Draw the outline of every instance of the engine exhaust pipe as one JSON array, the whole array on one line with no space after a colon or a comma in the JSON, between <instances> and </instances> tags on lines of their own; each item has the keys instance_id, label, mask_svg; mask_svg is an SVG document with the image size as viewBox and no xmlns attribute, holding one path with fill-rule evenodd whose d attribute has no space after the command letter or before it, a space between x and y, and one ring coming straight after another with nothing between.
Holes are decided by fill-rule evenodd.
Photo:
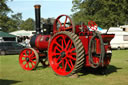
<instances>
[{"instance_id":1,"label":"engine exhaust pipe","mask_svg":"<svg viewBox=\"0 0 128 85\"><path fill-rule=\"evenodd\" d=\"M40 9L41 5L34 5L35 11L35 18L36 30L36 34L41 34L41 30L40 23L41 23L40 20Z\"/></svg>"}]
</instances>

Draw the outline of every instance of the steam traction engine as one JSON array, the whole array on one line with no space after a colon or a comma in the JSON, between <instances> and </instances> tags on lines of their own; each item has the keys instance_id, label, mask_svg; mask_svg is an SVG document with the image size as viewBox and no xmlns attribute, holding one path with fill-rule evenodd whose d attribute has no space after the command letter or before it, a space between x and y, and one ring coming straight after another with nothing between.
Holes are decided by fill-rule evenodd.
<instances>
[{"instance_id":1,"label":"steam traction engine","mask_svg":"<svg viewBox=\"0 0 128 85\"><path fill-rule=\"evenodd\" d=\"M47 66L50 64L51 67L56 74L63 76L69 76L77 72L82 69L83 65L85 67L90 67L98 69L99 68L104 68L108 66L110 62L111 58L111 51L110 42L114 36L113 34L102 34L97 31L97 27L96 23L92 21L88 22L88 26L84 24L74 26L69 16L65 15L61 15L54 21L53 30L51 29L52 25L48 25L45 27L46 29L43 28L43 32L41 32L40 23L40 5L35 5L36 21L36 32L34 36L32 36L30 43L32 48L27 48L22 51L19 56L19 62L21 66L24 70L32 70L36 68L39 62L40 62L44 65L42 66ZM48 58L49 63L46 63L46 62Z\"/></svg>"}]
</instances>

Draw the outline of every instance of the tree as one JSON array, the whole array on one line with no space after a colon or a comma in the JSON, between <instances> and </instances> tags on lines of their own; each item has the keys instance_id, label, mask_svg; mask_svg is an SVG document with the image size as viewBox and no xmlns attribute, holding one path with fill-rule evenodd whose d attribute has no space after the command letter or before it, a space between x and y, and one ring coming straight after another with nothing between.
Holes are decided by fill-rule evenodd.
<instances>
[{"instance_id":1,"label":"tree","mask_svg":"<svg viewBox=\"0 0 128 85\"><path fill-rule=\"evenodd\" d=\"M6 5L8 4L6 4L8 0L1 0L0 3L0 27L2 31L7 32L15 31L21 28L19 28L19 27L23 20L22 19L22 13L17 13L10 16L12 17L9 17L6 15L10 12L14 12Z\"/></svg>"},{"instance_id":2,"label":"tree","mask_svg":"<svg viewBox=\"0 0 128 85\"><path fill-rule=\"evenodd\" d=\"M19 13L11 15L12 22L14 22L16 29L15 27L16 30L20 29L20 25L21 25L23 21L22 18L22 13Z\"/></svg>"},{"instance_id":3,"label":"tree","mask_svg":"<svg viewBox=\"0 0 128 85\"><path fill-rule=\"evenodd\" d=\"M3 16L4 14L4 16L8 14L8 13L12 11L7 5L8 4L6 4L8 0L1 0L0 3L0 15Z\"/></svg>"},{"instance_id":4,"label":"tree","mask_svg":"<svg viewBox=\"0 0 128 85\"><path fill-rule=\"evenodd\" d=\"M6 5L7 1L8 0L1 0L0 3L0 26L1 30L7 32L8 30L8 25L6 24L9 19L10 18L6 15L10 12L12 12L12 10Z\"/></svg>"},{"instance_id":5,"label":"tree","mask_svg":"<svg viewBox=\"0 0 128 85\"><path fill-rule=\"evenodd\" d=\"M8 25L8 32L16 31L16 30L20 29L20 25L21 25L23 21L22 18L22 13L19 13L15 14L11 15L11 16L8 20L6 24Z\"/></svg>"},{"instance_id":6,"label":"tree","mask_svg":"<svg viewBox=\"0 0 128 85\"><path fill-rule=\"evenodd\" d=\"M17 30L17 26L16 23L18 23L11 18L9 18L6 24L8 25L7 28L8 26L8 31L6 32L10 32L15 31Z\"/></svg>"},{"instance_id":7,"label":"tree","mask_svg":"<svg viewBox=\"0 0 128 85\"><path fill-rule=\"evenodd\" d=\"M34 25L35 23L33 19L32 18L28 18L25 22L24 20L23 22L20 26L21 29L24 30L34 30Z\"/></svg>"},{"instance_id":8,"label":"tree","mask_svg":"<svg viewBox=\"0 0 128 85\"><path fill-rule=\"evenodd\" d=\"M73 10L74 14L72 16L75 23L77 24L81 22L87 23L90 20L92 20L96 22L100 27L104 28L108 28L112 26L122 25L127 23L128 21L128 0L73 0L72 4L73 2L72 12Z\"/></svg>"}]
</instances>

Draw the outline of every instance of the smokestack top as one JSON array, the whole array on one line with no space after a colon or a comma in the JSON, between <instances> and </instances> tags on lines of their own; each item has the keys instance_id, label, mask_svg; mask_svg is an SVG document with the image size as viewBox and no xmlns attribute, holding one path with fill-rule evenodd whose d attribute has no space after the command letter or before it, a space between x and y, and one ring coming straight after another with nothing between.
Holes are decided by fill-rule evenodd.
<instances>
[{"instance_id":1,"label":"smokestack top","mask_svg":"<svg viewBox=\"0 0 128 85\"><path fill-rule=\"evenodd\" d=\"M33 6L37 9L41 7L41 5L35 5Z\"/></svg>"}]
</instances>

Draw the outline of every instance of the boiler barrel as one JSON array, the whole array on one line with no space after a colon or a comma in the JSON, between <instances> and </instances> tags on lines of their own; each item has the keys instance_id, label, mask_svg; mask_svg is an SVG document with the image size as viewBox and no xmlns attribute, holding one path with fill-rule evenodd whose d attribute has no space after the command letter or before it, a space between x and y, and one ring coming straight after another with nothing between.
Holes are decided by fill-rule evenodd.
<instances>
[{"instance_id":1,"label":"boiler barrel","mask_svg":"<svg viewBox=\"0 0 128 85\"><path fill-rule=\"evenodd\" d=\"M42 50L47 50L48 48L48 44L50 36L51 35L44 35L38 34L40 35L36 35L32 36L31 41L30 39L30 44L32 48L36 48Z\"/></svg>"}]
</instances>

